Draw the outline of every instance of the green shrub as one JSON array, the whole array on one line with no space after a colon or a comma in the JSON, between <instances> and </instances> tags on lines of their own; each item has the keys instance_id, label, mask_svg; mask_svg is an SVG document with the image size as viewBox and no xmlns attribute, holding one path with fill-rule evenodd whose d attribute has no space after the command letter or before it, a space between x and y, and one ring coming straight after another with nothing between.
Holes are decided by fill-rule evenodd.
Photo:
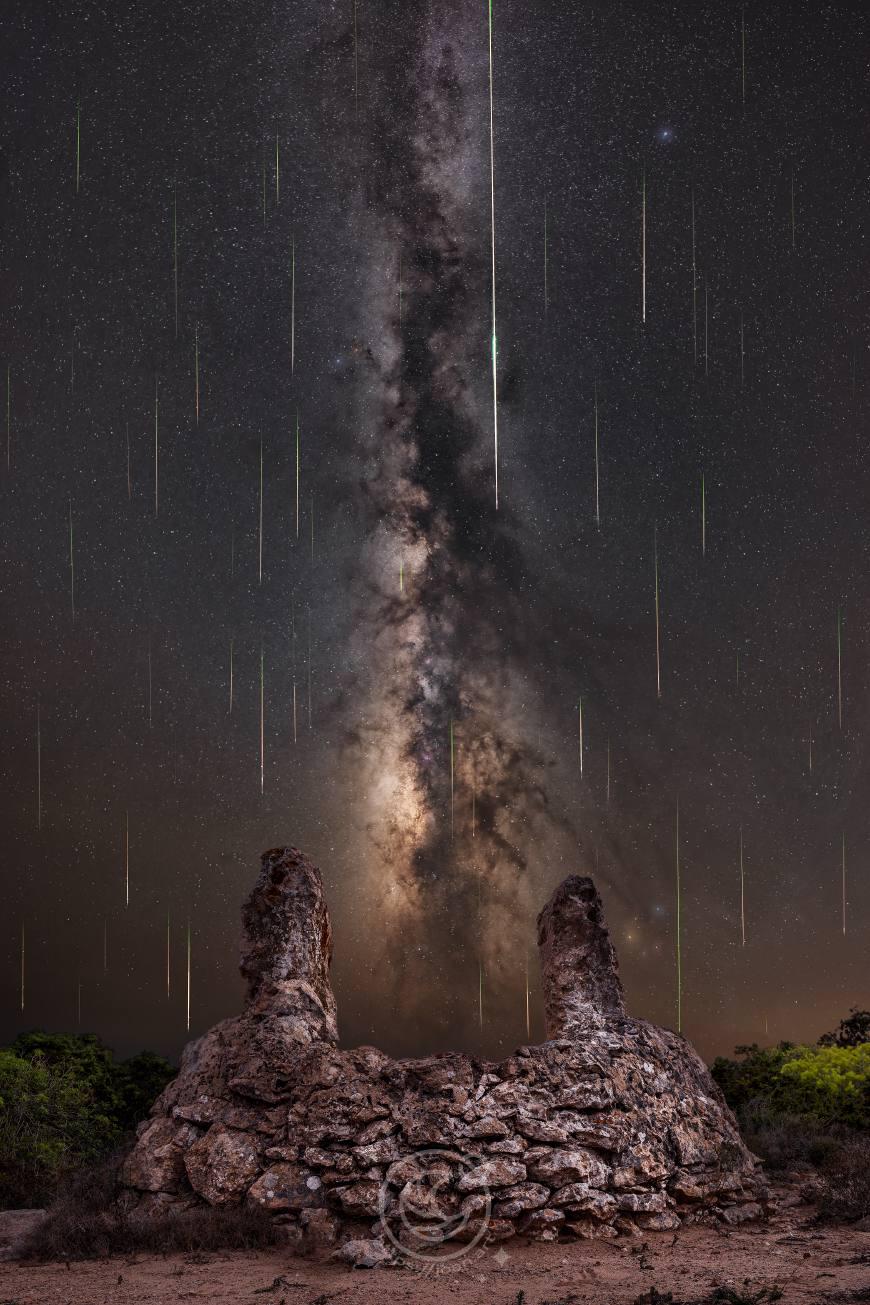
<instances>
[{"instance_id":1,"label":"green shrub","mask_svg":"<svg viewBox=\"0 0 870 1305\"><path fill-rule=\"evenodd\" d=\"M59 1180L76 1168L94 1164L117 1148L144 1115L174 1072L169 1064L148 1052L119 1063L96 1037L35 1032L22 1035L8 1048L0 1050L0 1208L43 1205L52 1198Z\"/></svg>"},{"instance_id":2,"label":"green shrub","mask_svg":"<svg viewBox=\"0 0 870 1305\"><path fill-rule=\"evenodd\" d=\"M735 1060L720 1058L713 1063L712 1072L730 1106L740 1114L753 1109L772 1115L788 1115L812 1119L826 1127L839 1126L861 1130L870 1129L870 1043L855 1045L797 1046L782 1042L776 1048L737 1047Z\"/></svg>"}]
</instances>

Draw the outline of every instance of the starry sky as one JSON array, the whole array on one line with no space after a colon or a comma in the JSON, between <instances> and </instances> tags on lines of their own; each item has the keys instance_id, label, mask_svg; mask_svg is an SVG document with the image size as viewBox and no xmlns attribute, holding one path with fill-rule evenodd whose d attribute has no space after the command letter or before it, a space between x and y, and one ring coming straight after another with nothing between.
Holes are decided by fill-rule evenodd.
<instances>
[{"instance_id":1,"label":"starry sky","mask_svg":"<svg viewBox=\"0 0 870 1305\"><path fill-rule=\"evenodd\" d=\"M239 910L266 847L294 843L322 867L337 942L333 972L343 1039L409 1055L452 1046L496 1056L543 1034L533 919L566 873L593 873L604 897L632 1013L676 1025L680 939L682 1028L707 1057L749 1040L813 1039L869 996L868 538L866 13L860 4L574 4L496 0L492 15L492 171L487 8L449 0L214 4L79 0L52 7L9 0L0 50L0 495L1 917L0 1037L34 1026L95 1031L123 1053L146 1045L167 1054L239 1007ZM495 398L492 372L493 198L496 306Z\"/></svg>"}]
</instances>

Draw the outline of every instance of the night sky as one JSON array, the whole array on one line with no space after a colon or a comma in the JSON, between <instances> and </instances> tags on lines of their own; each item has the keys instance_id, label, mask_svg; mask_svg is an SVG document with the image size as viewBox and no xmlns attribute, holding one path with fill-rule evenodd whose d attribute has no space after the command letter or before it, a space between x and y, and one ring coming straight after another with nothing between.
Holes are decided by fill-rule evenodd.
<instances>
[{"instance_id":1,"label":"night sky","mask_svg":"<svg viewBox=\"0 0 870 1305\"><path fill-rule=\"evenodd\" d=\"M3 871L0 1038L35 1025L97 1032L121 1052L146 1046L176 1056L186 1039L239 1008L239 910L266 847L297 844L322 868L336 936L335 976L342 1040L409 1054L453 1046L502 1055L526 1039L526 971L533 1041L542 1036L533 918L567 873L594 873L615 936L631 1013L676 1025L677 851L681 876L682 1027L706 1056L752 1040L813 1039L870 996L868 494L868 19L863 4L496 3L492 14L499 507L494 488L488 23L484 0L303 0L291 5L7 0L0 44L0 443L0 862Z\"/></svg>"}]
</instances>

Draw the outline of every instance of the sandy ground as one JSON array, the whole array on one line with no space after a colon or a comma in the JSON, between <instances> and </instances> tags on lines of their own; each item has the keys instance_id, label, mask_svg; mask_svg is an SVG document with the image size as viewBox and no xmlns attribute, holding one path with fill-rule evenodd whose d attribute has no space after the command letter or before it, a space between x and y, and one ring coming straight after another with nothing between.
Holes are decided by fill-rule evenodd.
<instances>
[{"instance_id":1,"label":"sandy ground","mask_svg":"<svg viewBox=\"0 0 870 1305\"><path fill-rule=\"evenodd\" d=\"M787 1304L870 1300L870 1232L814 1226L812 1210L805 1206L783 1212L766 1225L725 1231L697 1228L614 1243L526 1244L517 1240L473 1251L445 1267L353 1270L337 1264L305 1262L283 1251L157 1257L141 1256L71 1264L0 1263L0 1305L125 1305L129 1302L246 1302L267 1305L362 1305L412 1302L416 1305L445 1305L460 1300L471 1305L517 1305L518 1292L525 1292L525 1305L630 1305L653 1287L680 1302L701 1300L717 1286L754 1291L778 1285Z\"/></svg>"}]
</instances>

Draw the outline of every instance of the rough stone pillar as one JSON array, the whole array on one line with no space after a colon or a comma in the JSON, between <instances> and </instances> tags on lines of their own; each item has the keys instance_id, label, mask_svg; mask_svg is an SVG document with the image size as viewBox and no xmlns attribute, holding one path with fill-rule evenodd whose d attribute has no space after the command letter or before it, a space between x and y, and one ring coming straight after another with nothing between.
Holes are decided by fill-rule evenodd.
<instances>
[{"instance_id":1,"label":"rough stone pillar","mask_svg":"<svg viewBox=\"0 0 870 1305\"><path fill-rule=\"evenodd\" d=\"M604 1018L625 1016L623 989L619 978L617 957L605 924L601 899L591 878L571 875L559 885L537 919L547 1039L570 1037Z\"/></svg>"},{"instance_id":2,"label":"rough stone pillar","mask_svg":"<svg viewBox=\"0 0 870 1305\"><path fill-rule=\"evenodd\" d=\"M336 1005L328 974L332 956L332 931L319 871L307 857L296 848L276 848L262 854L260 875L242 910L245 941L240 968L248 986L246 1014L289 1016L310 1026L311 1036L337 1042Z\"/></svg>"}]
</instances>

